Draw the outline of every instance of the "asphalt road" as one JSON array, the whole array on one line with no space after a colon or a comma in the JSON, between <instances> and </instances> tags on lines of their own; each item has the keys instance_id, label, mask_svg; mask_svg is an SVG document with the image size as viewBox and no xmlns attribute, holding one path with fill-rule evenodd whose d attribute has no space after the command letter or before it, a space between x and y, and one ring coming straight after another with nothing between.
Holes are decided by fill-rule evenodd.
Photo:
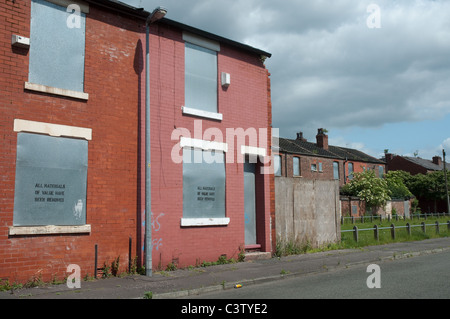
<instances>
[{"instance_id":1,"label":"asphalt road","mask_svg":"<svg viewBox=\"0 0 450 319\"><path fill-rule=\"evenodd\" d=\"M445 251L440 253L397 260L379 262L379 272L368 271L368 265L358 265L345 269L330 271L325 273L292 277L270 283L255 285L196 296L190 296L189 299L313 299L395 299L399 298L404 299L450 299L450 251ZM367 282L371 285L380 284L380 288L369 288Z\"/></svg>"}]
</instances>

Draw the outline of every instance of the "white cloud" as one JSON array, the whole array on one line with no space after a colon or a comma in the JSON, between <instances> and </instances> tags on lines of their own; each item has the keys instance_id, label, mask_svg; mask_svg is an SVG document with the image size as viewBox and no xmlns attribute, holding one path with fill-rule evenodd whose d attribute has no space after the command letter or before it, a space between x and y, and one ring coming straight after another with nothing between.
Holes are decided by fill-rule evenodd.
<instances>
[{"instance_id":1,"label":"white cloud","mask_svg":"<svg viewBox=\"0 0 450 319\"><path fill-rule=\"evenodd\" d=\"M446 152L447 162L449 161L448 159L450 155L450 138L447 138L440 144L436 146L430 145L432 146L427 147L423 147L416 150L418 154L418 156L422 158L431 160L434 156L438 156L443 157L443 149ZM414 156L414 151L409 151L411 152L403 153L405 154L399 153L399 154L407 156Z\"/></svg>"},{"instance_id":2,"label":"white cloud","mask_svg":"<svg viewBox=\"0 0 450 319\"><path fill-rule=\"evenodd\" d=\"M189 1L161 0L157 3L168 8L167 17L271 52L274 56L265 62L272 75L273 123L280 128L280 136L294 136L299 130L314 136L318 127L325 127L330 130L353 127L378 128L387 123L415 122L427 119L439 119L450 113L450 18L450 1L414 0L367 0L359 1L349 0L281 1L257 0L193 0ZM369 14L366 9L370 3L375 3L380 7L381 29L369 29L366 24ZM128 0L131 4L141 1L149 12L154 8L154 0ZM430 154L437 148L430 147L425 153ZM431 141L429 145L437 145L439 141Z\"/></svg>"},{"instance_id":3,"label":"white cloud","mask_svg":"<svg viewBox=\"0 0 450 319\"><path fill-rule=\"evenodd\" d=\"M445 140L444 141L441 146L441 148L446 149L450 151L450 137Z\"/></svg>"},{"instance_id":4,"label":"white cloud","mask_svg":"<svg viewBox=\"0 0 450 319\"><path fill-rule=\"evenodd\" d=\"M446 139L445 139L440 146L436 149L436 154L434 155L438 154L440 155L442 154L442 150L445 150L446 156L446 161L449 162L448 158L450 158L450 137Z\"/></svg>"}]
</instances>

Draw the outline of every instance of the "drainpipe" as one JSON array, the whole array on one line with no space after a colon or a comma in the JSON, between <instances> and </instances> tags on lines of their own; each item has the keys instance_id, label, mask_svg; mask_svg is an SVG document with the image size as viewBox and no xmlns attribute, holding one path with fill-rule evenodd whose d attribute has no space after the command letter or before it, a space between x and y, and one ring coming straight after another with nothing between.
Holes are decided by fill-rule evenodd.
<instances>
[{"instance_id":1,"label":"drainpipe","mask_svg":"<svg viewBox=\"0 0 450 319\"><path fill-rule=\"evenodd\" d=\"M163 18L168 11L162 7L158 7L149 15L146 21L146 90L146 101L145 138L145 157L146 161L145 172L145 246L145 258L146 276L151 277L152 275L152 239L151 216L151 161L150 130L150 68L149 39L150 24L151 24Z\"/></svg>"}]
</instances>

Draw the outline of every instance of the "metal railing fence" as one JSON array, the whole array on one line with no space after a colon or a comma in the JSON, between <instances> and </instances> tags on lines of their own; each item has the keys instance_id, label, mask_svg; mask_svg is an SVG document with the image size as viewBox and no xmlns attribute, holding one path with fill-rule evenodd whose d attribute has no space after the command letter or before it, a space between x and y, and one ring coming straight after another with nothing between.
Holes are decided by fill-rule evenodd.
<instances>
[{"instance_id":1,"label":"metal railing fence","mask_svg":"<svg viewBox=\"0 0 450 319\"><path fill-rule=\"evenodd\" d=\"M341 230L341 233L353 232L353 237L356 242L360 241L359 240L359 231L374 231L374 239L379 240L380 238L379 231L389 229L391 232L391 237L394 241L396 238L396 229L406 229L409 236L411 235L411 229L415 227L421 227L423 232L426 233L427 226L434 226L437 234L439 234L440 230L440 226L447 225L447 231L450 232L450 220L445 223L440 223L437 221L433 224L427 224L424 222L418 225L412 225L408 223L404 226L402 226L391 224L391 226L385 227L380 227L376 225L372 228L365 228L359 229L356 225L350 230Z\"/></svg>"},{"instance_id":2,"label":"metal railing fence","mask_svg":"<svg viewBox=\"0 0 450 319\"><path fill-rule=\"evenodd\" d=\"M380 216L382 215L354 216L341 216L341 223L343 226L346 221L350 221L352 225L358 222L363 223L369 221L371 222L379 220L381 222L384 220L388 220L389 223L392 219L397 221L402 220L415 220L415 219L419 220L423 219L426 220L429 218L433 219L434 218L438 218L448 216L450 216L450 213L430 213L426 214L411 214L409 218L404 216L396 215Z\"/></svg>"}]
</instances>

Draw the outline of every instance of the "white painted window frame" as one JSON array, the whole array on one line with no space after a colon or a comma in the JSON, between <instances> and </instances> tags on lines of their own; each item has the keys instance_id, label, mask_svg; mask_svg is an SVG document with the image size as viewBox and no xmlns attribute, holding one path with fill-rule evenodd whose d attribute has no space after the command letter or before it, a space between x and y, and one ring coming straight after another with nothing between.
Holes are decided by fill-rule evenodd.
<instances>
[{"instance_id":1,"label":"white painted window frame","mask_svg":"<svg viewBox=\"0 0 450 319\"><path fill-rule=\"evenodd\" d=\"M180 148L194 148L203 150L208 151L214 150L221 151L225 153L228 152L228 144L226 143L215 142L203 140L184 137L181 137L180 142ZM220 226L227 226L230 222L230 218L225 217L223 218L181 218L180 223L181 227L197 227Z\"/></svg>"},{"instance_id":2,"label":"white painted window frame","mask_svg":"<svg viewBox=\"0 0 450 319\"><path fill-rule=\"evenodd\" d=\"M182 36L184 41L213 51L220 52L220 43L207 39L198 36L188 32L183 32ZM223 114L216 112L212 112L196 109L192 107L182 106L182 114L195 116L209 119L221 121L223 120Z\"/></svg>"}]
</instances>

